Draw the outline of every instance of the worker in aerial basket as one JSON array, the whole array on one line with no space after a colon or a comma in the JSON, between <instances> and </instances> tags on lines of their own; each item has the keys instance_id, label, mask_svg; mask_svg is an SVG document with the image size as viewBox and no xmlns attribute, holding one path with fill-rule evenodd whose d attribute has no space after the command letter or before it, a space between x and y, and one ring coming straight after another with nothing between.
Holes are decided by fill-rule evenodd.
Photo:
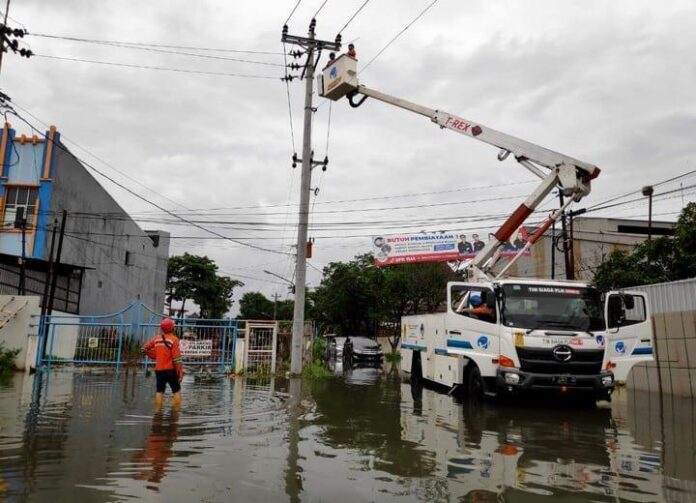
<instances>
[{"instance_id":1,"label":"worker in aerial basket","mask_svg":"<svg viewBox=\"0 0 696 503\"><path fill-rule=\"evenodd\" d=\"M146 343L142 350L148 357L155 360L156 390L155 405L161 407L167 384L169 385L173 393L172 405L177 406L181 405L180 383L184 375L179 339L174 334L175 322L170 318L164 318L160 324L161 333Z\"/></svg>"},{"instance_id":2,"label":"worker in aerial basket","mask_svg":"<svg viewBox=\"0 0 696 503\"><path fill-rule=\"evenodd\" d=\"M354 44L350 43L348 46L348 48L347 55L352 58L355 59L356 59L357 55Z\"/></svg>"}]
</instances>

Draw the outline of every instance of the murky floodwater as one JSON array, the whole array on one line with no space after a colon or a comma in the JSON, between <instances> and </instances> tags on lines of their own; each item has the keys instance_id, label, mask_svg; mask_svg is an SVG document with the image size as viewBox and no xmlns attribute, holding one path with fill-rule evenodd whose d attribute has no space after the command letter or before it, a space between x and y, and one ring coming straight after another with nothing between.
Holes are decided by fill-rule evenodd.
<instances>
[{"instance_id":1,"label":"murky floodwater","mask_svg":"<svg viewBox=\"0 0 696 503\"><path fill-rule=\"evenodd\" d=\"M227 380L199 384L188 376L184 386L184 404L179 412L168 406L156 414L151 403L155 379L123 374L117 380L110 374L60 371L44 377L40 387L30 376L18 375L0 389L0 499L20 501L121 501L129 499L171 501L430 501L496 502L557 500L568 501L696 501L695 402L637 393L621 393L610 408L591 411L488 406L470 407L436 391L414 389L395 374L363 369L327 382Z\"/></svg>"}]
</instances>

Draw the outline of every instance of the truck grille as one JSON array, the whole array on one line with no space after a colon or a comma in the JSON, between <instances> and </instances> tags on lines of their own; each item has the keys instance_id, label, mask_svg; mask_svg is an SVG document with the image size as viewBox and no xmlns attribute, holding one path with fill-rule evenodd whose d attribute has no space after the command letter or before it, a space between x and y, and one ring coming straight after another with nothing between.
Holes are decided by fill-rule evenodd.
<instances>
[{"instance_id":1,"label":"truck grille","mask_svg":"<svg viewBox=\"0 0 696 503\"><path fill-rule=\"evenodd\" d=\"M553 348L523 348L517 347L517 352L521 365L521 370L526 372L546 374L562 374L593 375L601 372L604 355L604 350L581 350L573 349L571 358L565 362L559 362L553 354Z\"/></svg>"}]
</instances>

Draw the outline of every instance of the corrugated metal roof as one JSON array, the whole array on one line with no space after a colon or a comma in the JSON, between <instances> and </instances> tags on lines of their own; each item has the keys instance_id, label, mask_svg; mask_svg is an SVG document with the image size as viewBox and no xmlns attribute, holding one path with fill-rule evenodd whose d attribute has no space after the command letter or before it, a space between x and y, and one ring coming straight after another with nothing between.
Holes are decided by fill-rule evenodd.
<instances>
[{"instance_id":1,"label":"corrugated metal roof","mask_svg":"<svg viewBox=\"0 0 696 503\"><path fill-rule=\"evenodd\" d=\"M675 312L690 311L696 311L696 278L686 279L686 280L635 287L631 287L630 290L636 290L648 293L652 314L663 314Z\"/></svg>"}]
</instances>

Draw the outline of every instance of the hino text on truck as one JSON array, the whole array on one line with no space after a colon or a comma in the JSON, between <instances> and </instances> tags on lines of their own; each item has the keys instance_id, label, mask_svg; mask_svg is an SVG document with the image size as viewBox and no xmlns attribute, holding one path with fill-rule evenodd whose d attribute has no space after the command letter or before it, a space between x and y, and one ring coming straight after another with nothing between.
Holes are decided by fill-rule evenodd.
<instances>
[{"instance_id":1,"label":"hino text on truck","mask_svg":"<svg viewBox=\"0 0 696 503\"><path fill-rule=\"evenodd\" d=\"M572 202L577 202L590 193L592 180L601 172L597 167L443 111L435 110L378 92L358 83L357 60L343 54L318 75L319 95L334 101L347 96L352 107L358 107L369 97L427 117L437 125L499 148L498 158L501 162L510 156L541 180L540 184L500 227L491 241L466 265L469 281L447 283L447 312L402 317L401 367L415 379L423 378L454 389L460 388L471 396L512 395L527 391L580 392L595 399L609 400L616 382L625 381L632 366L638 362L653 360L653 334L647 297L643 292L614 291L603 294L584 282L505 278L510 266L535 243ZM525 246L496 275L493 271L503 246L550 192L557 187L567 199L563 206L551 214L529 238Z\"/></svg>"}]
</instances>

